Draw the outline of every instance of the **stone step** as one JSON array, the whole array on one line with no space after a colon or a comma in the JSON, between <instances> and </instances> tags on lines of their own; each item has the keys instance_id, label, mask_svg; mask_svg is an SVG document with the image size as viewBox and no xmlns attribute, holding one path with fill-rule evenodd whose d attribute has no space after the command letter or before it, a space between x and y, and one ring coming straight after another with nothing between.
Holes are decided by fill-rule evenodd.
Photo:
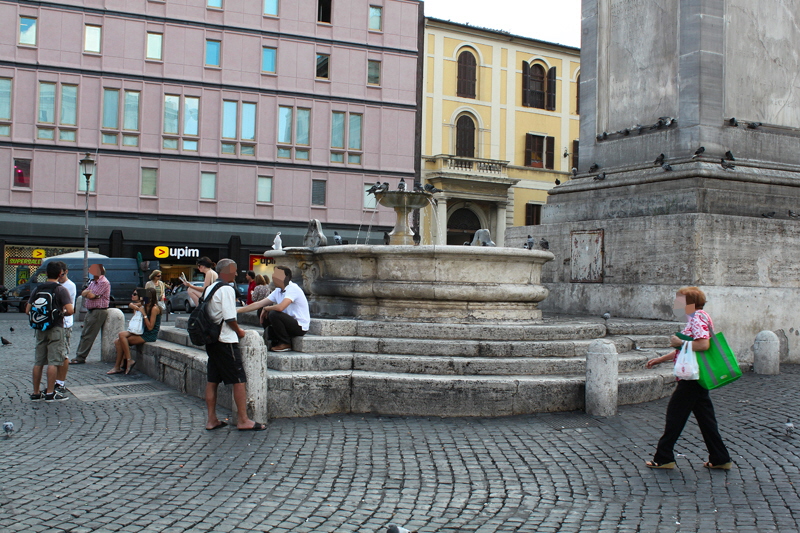
<instances>
[{"instance_id":1,"label":"stone step","mask_svg":"<svg viewBox=\"0 0 800 533\"><path fill-rule=\"evenodd\" d=\"M517 357L511 358L491 357L412 356L393 354L332 353L309 354L292 352L270 353L268 357L268 369L284 372L350 370L397 373L447 375L538 375L561 374L585 374L586 362L584 357L565 358L557 357ZM656 351L643 350L626 352L619 355L619 372L624 373L643 369L646 361L659 355Z\"/></svg>"}]
</instances>

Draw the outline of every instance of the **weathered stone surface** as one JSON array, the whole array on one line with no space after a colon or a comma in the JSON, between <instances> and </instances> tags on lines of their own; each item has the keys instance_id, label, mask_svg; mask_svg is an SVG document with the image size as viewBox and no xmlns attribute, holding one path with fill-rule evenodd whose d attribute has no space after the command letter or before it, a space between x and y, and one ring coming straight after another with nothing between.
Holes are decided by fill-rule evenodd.
<instances>
[{"instance_id":1,"label":"weathered stone surface","mask_svg":"<svg viewBox=\"0 0 800 533\"><path fill-rule=\"evenodd\" d=\"M586 355L585 404L586 413L593 416L616 416L618 401L618 355L616 347L613 342L606 340L597 340L592 342Z\"/></svg>"},{"instance_id":2,"label":"weathered stone surface","mask_svg":"<svg viewBox=\"0 0 800 533\"><path fill-rule=\"evenodd\" d=\"M262 337L254 331L246 331L245 337L241 338L239 342L239 347L247 380L246 390L247 394L247 405L248 417L254 420L261 421L268 421L268 384L267 351Z\"/></svg>"},{"instance_id":3,"label":"weathered stone surface","mask_svg":"<svg viewBox=\"0 0 800 533\"><path fill-rule=\"evenodd\" d=\"M116 349L114 343L118 338L119 333L126 330L126 325L125 316L121 310L116 308L109 308L107 311L107 317L101 329L101 359L105 362L116 362Z\"/></svg>"},{"instance_id":4,"label":"weathered stone surface","mask_svg":"<svg viewBox=\"0 0 800 533\"><path fill-rule=\"evenodd\" d=\"M312 416L324 414L343 413L350 412L351 378L351 372L347 371L323 372L281 372L271 371L269 375L269 408L270 416L274 418Z\"/></svg>"},{"instance_id":5,"label":"weathered stone surface","mask_svg":"<svg viewBox=\"0 0 800 533\"><path fill-rule=\"evenodd\" d=\"M780 342L778 336L772 331L765 330L758 333L755 339L753 350L754 355L753 364L753 371L758 374L776 375L780 373Z\"/></svg>"}]
</instances>

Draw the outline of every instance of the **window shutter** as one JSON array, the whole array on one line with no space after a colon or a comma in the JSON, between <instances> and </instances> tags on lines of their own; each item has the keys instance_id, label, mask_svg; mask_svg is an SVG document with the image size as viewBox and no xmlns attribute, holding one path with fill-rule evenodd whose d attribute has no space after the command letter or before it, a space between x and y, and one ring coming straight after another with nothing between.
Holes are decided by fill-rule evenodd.
<instances>
[{"instance_id":1,"label":"window shutter","mask_svg":"<svg viewBox=\"0 0 800 533\"><path fill-rule=\"evenodd\" d=\"M531 166L531 156L533 148L533 135L529 134L526 134L525 145L525 155L524 166Z\"/></svg>"},{"instance_id":2,"label":"window shutter","mask_svg":"<svg viewBox=\"0 0 800 533\"><path fill-rule=\"evenodd\" d=\"M547 99L546 109L553 111L556 109L556 86L557 82L556 77L556 66L549 69L547 76Z\"/></svg>"},{"instance_id":3,"label":"window shutter","mask_svg":"<svg viewBox=\"0 0 800 533\"><path fill-rule=\"evenodd\" d=\"M550 169L554 169L554 153L555 141L554 137L550 137L546 137L545 160L545 168Z\"/></svg>"},{"instance_id":4,"label":"window shutter","mask_svg":"<svg viewBox=\"0 0 800 533\"><path fill-rule=\"evenodd\" d=\"M572 164L573 168L578 169L579 159L579 140L574 140L572 144L573 144L572 149Z\"/></svg>"},{"instance_id":5,"label":"window shutter","mask_svg":"<svg viewBox=\"0 0 800 533\"><path fill-rule=\"evenodd\" d=\"M456 155L460 157L464 157L475 158L475 125L472 119L468 115L463 115L457 120L456 127Z\"/></svg>"},{"instance_id":6,"label":"window shutter","mask_svg":"<svg viewBox=\"0 0 800 533\"><path fill-rule=\"evenodd\" d=\"M477 71L476 67L477 63L472 53L465 51L458 55L457 88L457 96L469 98L476 98L476 75Z\"/></svg>"},{"instance_id":7,"label":"window shutter","mask_svg":"<svg viewBox=\"0 0 800 533\"><path fill-rule=\"evenodd\" d=\"M527 107L531 107L530 96L530 66L527 61L522 61L522 105Z\"/></svg>"}]
</instances>

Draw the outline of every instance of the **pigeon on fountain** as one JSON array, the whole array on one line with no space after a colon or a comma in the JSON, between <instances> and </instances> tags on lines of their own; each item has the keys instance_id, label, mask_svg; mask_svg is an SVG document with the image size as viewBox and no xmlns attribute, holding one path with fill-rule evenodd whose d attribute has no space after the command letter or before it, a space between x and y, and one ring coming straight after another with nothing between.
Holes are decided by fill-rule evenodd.
<instances>
[{"instance_id":1,"label":"pigeon on fountain","mask_svg":"<svg viewBox=\"0 0 800 533\"><path fill-rule=\"evenodd\" d=\"M339 235L337 231L334 231L334 237L333 235L334 243L337 245L341 245L342 243L342 237Z\"/></svg>"},{"instance_id":2,"label":"pigeon on fountain","mask_svg":"<svg viewBox=\"0 0 800 533\"><path fill-rule=\"evenodd\" d=\"M381 184L377 192L381 192L384 193L388 191L389 190L389 186L388 182L385 182Z\"/></svg>"},{"instance_id":3,"label":"pigeon on fountain","mask_svg":"<svg viewBox=\"0 0 800 533\"><path fill-rule=\"evenodd\" d=\"M277 232L273 242L273 250L282 250L282 239L280 238L281 232Z\"/></svg>"},{"instance_id":4,"label":"pigeon on fountain","mask_svg":"<svg viewBox=\"0 0 800 533\"><path fill-rule=\"evenodd\" d=\"M398 184L398 190L401 191L406 191L406 184L404 178L401 177L401 179L399 183Z\"/></svg>"},{"instance_id":5,"label":"pigeon on fountain","mask_svg":"<svg viewBox=\"0 0 800 533\"><path fill-rule=\"evenodd\" d=\"M423 192L424 190L424 189L420 183L416 182L415 181L413 188L414 192Z\"/></svg>"},{"instance_id":6,"label":"pigeon on fountain","mask_svg":"<svg viewBox=\"0 0 800 533\"><path fill-rule=\"evenodd\" d=\"M529 235L528 234L526 243L527 245L527 249L532 251L535 247L535 239L531 236L533 235Z\"/></svg>"},{"instance_id":7,"label":"pigeon on fountain","mask_svg":"<svg viewBox=\"0 0 800 533\"><path fill-rule=\"evenodd\" d=\"M541 238L539 242L539 247L543 250L549 250L549 243L545 238Z\"/></svg>"},{"instance_id":8,"label":"pigeon on fountain","mask_svg":"<svg viewBox=\"0 0 800 533\"><path fill-rule=\"evenodd\" d=\"M381 184L379 180L378 182L366 190L367 194L373 194L381 188Z\"/></svg>"},{"instance_id":9,"label":"pigeon on fountain","mask_svg":"<svg viewBox=\"0 0 800 533\"><path fill-rule=\"evenodd\" d=\"M424 186L424 190L432 194L440 192L442 192L442 190L437 188L430 184L425 184Z\"/></svg>"}]
</instances>

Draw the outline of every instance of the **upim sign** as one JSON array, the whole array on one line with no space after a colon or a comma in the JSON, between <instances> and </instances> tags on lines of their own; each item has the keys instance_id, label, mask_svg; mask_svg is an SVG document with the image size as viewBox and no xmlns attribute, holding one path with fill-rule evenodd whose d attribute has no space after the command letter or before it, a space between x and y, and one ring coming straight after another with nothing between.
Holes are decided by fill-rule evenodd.
<instances>
[{"instance_id":1,"label":"upim sign","mask_svg":"<svg viewBox=\"0 0 800 533\"><path fill-rule=\"evenodd\" d=\"M180 259L184 257L193 257L200 258L200 253L199 249L191 249L187 247L181 248L172 248L165 246L157 246L154 250L154 256L159 259L162 259L172 257L176 259Z\"/></svg>"}]
</instances>

